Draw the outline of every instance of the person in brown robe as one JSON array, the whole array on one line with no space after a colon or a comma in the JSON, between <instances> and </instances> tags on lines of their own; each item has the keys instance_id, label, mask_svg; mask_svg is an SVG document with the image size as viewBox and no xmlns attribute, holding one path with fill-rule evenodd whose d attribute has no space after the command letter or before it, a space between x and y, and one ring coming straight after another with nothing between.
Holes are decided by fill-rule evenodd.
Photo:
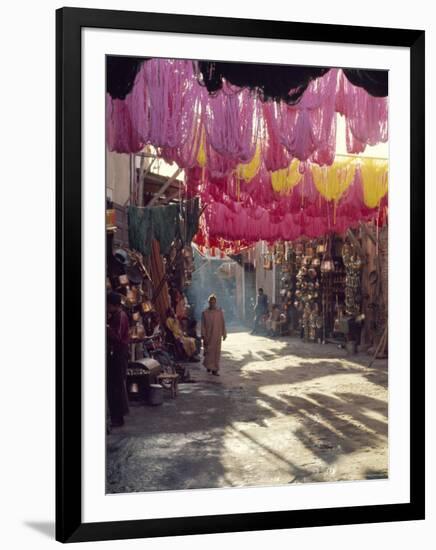
<instances>
[{"instance_id":1,"label":"person in brown robe","mask_svg":"<svg viewBox=\"0 0 436 550\"><path fill-rule=\"evenodd\" d=\"M201 334L204 346L204 359L203 364L207 371L218 377L221 348L221 341L226 339L227 336L223 311L217 307L217 301L216 296L212 294L208 300L209 308L203 311L201 321Z\"/></svg>"}]
</instances>

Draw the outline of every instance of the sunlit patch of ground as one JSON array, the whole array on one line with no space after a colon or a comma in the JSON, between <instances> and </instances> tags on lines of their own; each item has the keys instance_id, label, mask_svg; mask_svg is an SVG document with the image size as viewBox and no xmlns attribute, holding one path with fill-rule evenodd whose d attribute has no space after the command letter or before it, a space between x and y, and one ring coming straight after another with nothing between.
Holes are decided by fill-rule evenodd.
<instances>
[{"instance_id":1,"label":"sunlit patch of ground","mask_svg":"<svg viewBox=\"0 0 436 550\"><path fill-rule=\"evenodd\" d=\"M375 479L386 477L388 460L387 445L387 362L378 360L370 369L367 355L350 357L332 345L305 344L295 338L271 339L239 331L231 333L223 344L221 374L219 378L211 376L199 365L190 366L195 383L183 385L176 400L166 399L162 407L133 407L125 427L114 431L108 438L108 492L117 492L239 486L274 485L323 481Z\"/></svg>"}]
</instances>

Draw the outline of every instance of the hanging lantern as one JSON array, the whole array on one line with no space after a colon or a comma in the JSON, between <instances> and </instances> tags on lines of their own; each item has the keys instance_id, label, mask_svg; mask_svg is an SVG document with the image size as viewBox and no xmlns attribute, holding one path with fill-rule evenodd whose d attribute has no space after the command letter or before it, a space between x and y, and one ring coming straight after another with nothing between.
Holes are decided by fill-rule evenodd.
<instances>
[{"instance_id":1,"label":"hanging lantern","mask_svg":"<svg viewBox=\"0 0 436 550\"><path fill-rule=\"evenodd\" d=\"M320 268L322 273L326 273L333 272L334 270L334 263L332 259L325 259L321 262L321 266Z\"/></svg>"},{"instance_id":2,"label":"hanging lantern","mask_svg":"<svg viewBox=\"0 0 436 550\"><path fill-rule=\"evenodd\" d=\"M325 243L321 243L317 245L316 252L319 254L324 254L326 251L326 247Z\"/></svg>"}]
</instances>

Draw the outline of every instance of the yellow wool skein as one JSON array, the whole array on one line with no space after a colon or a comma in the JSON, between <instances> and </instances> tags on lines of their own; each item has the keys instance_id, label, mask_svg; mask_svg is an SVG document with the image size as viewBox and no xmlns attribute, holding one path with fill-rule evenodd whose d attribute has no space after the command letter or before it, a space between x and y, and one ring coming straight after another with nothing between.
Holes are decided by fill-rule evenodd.
<instances>
[{"instance_id":1,"label":"yellow wool skein","mask_svg":"<svg viewBox=\"0 0 436 550\"><path fill-rule=\"evenodd\" d=\"M362 177L363 193L365 205L369 208L374 208L378 206L381 200L386 194L388 190L388 166L387 161L375 159L365 159L360 168Z\"/></svg>"},{"instance_id":2,"label":"yellow wool skein","mask_svg":"<svg viewBox=\"0 0 436 550\"><path fill-rule=\"evenodd\" d=\"M355 169L354 159L342 159L337 161L331 166L325 166L321 167L315 164L312 165L312 174L314 183L318 191L322 195L328 200L338 201L343 194L348 188L354 179Z\"/></svg>"},{"instance_id":3,"label":"yellow wool skein","mask_svg":"<svg viewBox=\"0 0 436 550\"><path fill-rule=\"evenodd\" d=\"M205 167L206 165L206 150L205 143L206 139L204 127L202 125L201 129L200 142L199 149L197 155L197 162L200 167Z\"/></svg>"},{"instance_id":4,"label":"yellow wool skein","mask_svg":"<svg viewBox=\"0 0 436 550\"><path fill-rule=\"evenodd\" d=\"M244 164L238 164L236 168L236 173L238 178L244 180L245 182L249 182L255 177L259 170L261 163L261 149L259 144L257 144L255 152L252 158L248 163Z\"/></svg>"},{"instance_id":5,"label":"yellow wool skein","mask_svg":"<svg viewBox=\"0 0 436 550\"><path fill-rule=\"evenodd\" d=\"M294 160L289 166L290 167L271 172L271 184L274 191L282 194L291 192L292 188L300 182L302 175L299 171L299 166L300 164L298 160Z\"/></svg>"}]
</instances>

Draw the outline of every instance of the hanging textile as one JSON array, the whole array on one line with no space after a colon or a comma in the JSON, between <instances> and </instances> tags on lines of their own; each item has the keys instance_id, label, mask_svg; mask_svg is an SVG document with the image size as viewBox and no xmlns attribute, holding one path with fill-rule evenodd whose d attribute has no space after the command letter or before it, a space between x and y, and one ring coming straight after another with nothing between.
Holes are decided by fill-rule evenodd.
<instances>
[{"instance_id":1,"label":"hanging textile","mask_svg":"<svg viewBox=\"0 0 436 550\"><path fill-rule=\"evenodd\" d=\"M319 235L334 231L340 232L362 220L371 219L383 224L387 214L387 164L335 157L338 113L345 118L345 140L348 152L362 152L366 146L386 141L388 137L388 102L381 92L386 78L379 73L374 80L374 96L367 93L362 83L370 74L355 74L349 79L341 69L328 69L318 76L287 90L288 97L298 94L298 101L266 101L270 93L218 77L219 85L213 96L198 81L198 63L190 61L152 58L141 64L137 70L132 89L123 100L107 96L107 140L109 151L136 152L150 142L158 149L161 157L185 170L187 197L199 196L204 204L209 204L205 239L236 239L247 242L260 238L267 240L293 235ZM190 207L170 205L154 209L150 214L132 215L131 240L147 255L152 237L159 241L164 254L176 237L187 239L196 233L198 220L189 217ZM198 202L191 212L198 212Z\"/></svg>"},{"instance_id":2,"label":"hanging textile","mask_svg":"<svg viewBox=\"0 0 436 550\"><path fill-rule=\"evenodd\" d=\"M165 64L158 59L152 59L143 65L147 84L147 89L149 105L150 127L150 142L156 147L176 147L182 145L186 137L183 117L191 114L193 100L190 94L191 88L192 62L181 60L167 60Z\"/></svg>"},{"instance_id":3,"label":"hanging textile","mask_svg":"<svg viewBox=\"0 0 436 550\"><path fill-rule=\"evenodd\" d=\"M182 202L182 219L184 223L184 229L181 233L181 238L184 244L190 244L193 239L199 228L200 206L198 196L193 199Z\"/></svg>"},{"instance_id":4,"label":"hanging textile","mask_svg":"<svg viewBox=\"0 0 436 550\"><path fill-rule=\"evenodd\" d=\"M259 102L250 94L249 90L234 91L225 86L220 94L208 97L205 109L205 115L203 119L208 142L215 152L222 156L227 157L238 162L245 163L249 162L255 154L258 135L259 121Z\"/></svg>"},{"instance_id":5,"label":"hanging textile","mask_svg":"<svg viewBox=\"0 0 436 550\"><path fill-rule=\"evenodd\" d=\"M129 206L128 211L128 225L129 247L140 252L145 257L149 256L151 251L151 242L153 237L152 220L152 209L146 208L140 208Z\"/></svg>"},{"instance_id":6,"label":"hanging textile","mask_svg":"<svg viewBox=\"0 0 436 550\"><path fill-rule=\"evenodd\" d=\"M128 211L129 235L129 244L130 248L140 251L144 256L150 255L150 248L152 239L158 240L160 246L161 252L165 254L169 253L173 241L179 234L179 216L178 205L167 205L148 208L141 208L133 206L129 206Z\"/></svg>"},{"instance_id":7,"label":"hanging textile","mask_svg":"<svg viewBox=\"0 0 436 550\"><path fill-rule=\"evenodd\" d=\"M384 224L385 220L379 217L377 210L368 210L366 216L360 215L357 219L338 212L334 216L334 207L331 203L327 203L328 214L323 216L309 216L304 210L296 213L287 213L276 217L274 213L261 208L256 218L252 218L246 209L242 207L235 212L222 204L213 203L205 210L205 241L209 243L212 239L230 241L243 241L247 243L252 243L262 240L272 243L278 240L294 240L302 236L313 238L324 236L331 233L344 233L348 228L356 227L360 222L372 219L377 223Z\"/></svg>"},{"instance_id":8,"label":"hanging textile","mask_svg":"<svg viewBox=\"0 0 436 550\"><path fill-rule=\"evenodd\" d=\"M355 169L355 164L352 158L347 159L338 159L333 166L327 167L328 166L321 167L316 164L312 165L312 175L315 185L319 192L328 200L338 201L338 200L354 179Z\"/></svg>"},{"instance_id":9,"label":"hanging textile","mask_svg":"<svg viewBox=\"0 0 436 550\"><path fill-rule=\"evenodd\" d=\"M278 193L289 193L293 188L297 184L298 184L302 177L302 173L300 173L300 165L299 161L295 160L290 164L288 168L271 172L271 184L274 191Z\"/></svg>"},{"instance_id":10,"label":"hanging textile","mask_svg":"<svg viewBox=\"0 0 436 550\"><path fill-rule=\"evenodd\" d=\"M360 167L362 178L364 199L365 205L369 208L374 208L379 206L381 199L387 194L388 188L388 167L386 161L374 159L367 159Z\"/></svg>"},{"instance_id":11,"label":"hanging textile","mask_svg":"<svg viewBox=\"0 0 436 550\"><path fill-rule=\"evenodd\" d=\"M349 153L358 153L363 151L366 145L375 145L388 140L388 104L386 98L382 97L374 97L370 95L362 88L352 85L341 70L339 75L335 107L337 112L345 116L346 122L346 137L347 149Z\"/></svg>"},{"instance_id":12,"label":"hanging textile","mask_svg":"<svg viewBox=\"0 0 436 550\"><path fill-rule=\"evenodd\" d=\"M125 102L132 126L139 137L140 142L144 144L148 143L150 136L150 110L148 84L146 74L145 63L139 70L136 76L134 86L131 92L126 98Z\"/></svg>"},{"instance_id":13,"label":"hanging textile","mask_svg":"<svg viewBox=\"0 0 436 550\"><path fill-rule=\"evenodd\" d=\"M238 178L243 180L249 182L253 179L258 172L260 168L261 162L261 150L259 142L256 147L255 154L249 162L245 164L239 164L236 168L236 173Z\"/></svg>"},{"instance_id":14,"label":"hanging textile","mask_svg":"<svg viewBox=\"0 0 436 550\"><path fill-rule=\"evenodd\" d=\"M366 146L386 141L388 137L388 103L386 97L373 97L362 87L353 85L339 68L330 69L308 83L297 102L290 104L285 101L262 101L255 90L236 86L225 80L213 96L197 80L196 63L192 61L152 58L143 63L136 74L133 87L124 100L114 99L107 93L107 141L110 152L136 152L149 143L161 149L163 158L184 168L190 168L197 164L205 166L216 176L227 176L239 164L249 165L253 175L254 168L263 165L270 171L285 168L294 156L300 160L326 165L332 164L335 154L337 112L345 117L347 151L354 153L363 151ZM260 164L258 157L260 144Z\"/></svg>"},{"instance_id":15,"label":"hanging textile","mask_svg":"<svg viewBox=\"0 0 436 550\"><path fill-rule=\"evenodd\" d=\"M281 143L291 155L305 161L318 152L320 164L329 164L333 163L336 144L336 130L335 99L338 77L338 69L332 69L324 77L311 82L297 105L290 106L283 102L266 104L263 111L270 110L269 120L270 130L277 134Z\"/></svg>"},{"instance_id":16,"label":"hanging textile","mask_svg":"<svg viewBox=\"0 0 436 550\"><path fill-rule=\"evenodd\" d=\"M180 220L179 215L179 206L176 204L171 204L169 205L152 207L152 223L153 237L159 242L160 248L162 254L168 254L171 248L171 244L174 242L175 238L179 236L179 224Z\"/></svg>"},{"instance_id":17,"label":"hanging textile","mask_svg":"<svg viewBox=\"0 0 436 550\"><path fill-rule=\"evenodd\" d=\"M268 171L274 171L285 168L290 164L292 157L282 144L279 137L276 133L273 118L274 114L274 110L271 103L265 103L262 105L263 127L264 133L262 137L263 159L265 167Z\"/></svg>"},{"instance_id":18,"label":"hanging textile","mask_svg":"<svg viewBox=\"0 0 436 550\"><path fill-rule=\"evenodd\" d=\"M128 211L128 220L129 244L130 248L140 251L145 256L150 256L150 251L151 241L154 239L159 242L160 250L164 255L169 253L173 242L177 238L181 238L183 242L189 244L198 230L198 226L200 210L198 196L196 198L184 201L180 204L174 204L145 208L129 206Z\"/></svg>"},{"instance_id":19,"label":"hanging textile","mask_svg":"<svg viewBox=\"0 0 436 550\"><path fill-rule=\"evenodd\" d=\"M364 178L359 167L368 163L371 159L340 158L330 167L321 167L308 163L293 162L290 167L291 181L286 184L287 170L269 174L262 165L257 175L249 182L238 180L237 176L222 179L212 177L207 170L195 169L187 173L187 188L192 195L199 194L205 204L219 203L225 206L224 215L228 217L226 228L220 219L219 226L229 240L234 226L233 215L246 216L251 220L260 221L265 218L264 212L268 210L268 219L264 226L281 222L287 214L299 214L303 209L305 216L305 234L318 236L335 228L342 230L368 219L377 219L382 226L385 222L387 201L387 185L382 185L383 178L373 177L374 171L368 169L367 186L367 195L376 194L376 199L366 204L364 200ZM215 237L219 235L218 226L214 226L211 231ZM208 218L215 225L221 214ZM381 195L381 210L375 203ZM243 238L238 231L233 238ZM263 227L255 231L263 231Z\"/></svg>"},{"instance_id":20,"label":"hanging textile","mask_svg":"<svg viewBox=\"0 0 436 550\"><path fill-rule=\"evenodd\" d=\"M337 208L337 216L345 216L352 219L362 219L367 217L371 213L371 209L365 205L361 171L359 168L356 168L355 177L353 182L343 194Z\"/></svg>"},{"instance_id":21,"label":"hanging textile","mask_svg":"<svg viewBox=\"0 0 436 550\"><path fill-rule=\"evenodd\" d=\"M201 167L205 167L206 165L206 152L205 147L206 139L204 127L202 125L201 130L199 147L197 155L197 164Z\"/></svg>"},{"instance_id":22,"label":"hanging textile","mask_svg":"<svg viewBox=\"0 0 436 550\"><path fill-rule=\"evenodd\" d=\"M205 242L221 238L226 241L239 240L249 243L264 240L271 242L278 239L291 240L303 235L313 239L333 232L342 233L351 227L355 227L361 222L372 220L381 227L387 220L387 187L383 187L381 175L376 182L375 192L377 197L383 196L376 205L376 200L371 201L375 206L369 207L364 200L363 174L352 158L339 163L337 174L328 174L324 183L322 173L318 182L321 192L315 184L311 167L306 166L299 182L293 186L290 192L281 194L274 192L270 183L268 185L272 197L263 203L258 198L266 199L266 193L258 177L241 189L240 200L232 199L216 185L209 183L206 187L207 191L201 194L209 205L206 210L202 230ZM318 168L314 170L334 172L334 167ZM255 195L247 194L246 189L252 190L253 186L257 187ZM374 183L369 179L367 184L370 188Z\"/></svg>"},{"instance_id":23,"label":"hanging textile","mask_svg":"<svg viewBox=\"0 0 436 550\"><path fill-rule=\"evenodd\" d=\"M109 151L115 151L119 153L135 153L140 151L145 146L137 131L133 126L127 102L116 99L114 100L107 95L106 102L106 138Z\"/></svg>"}]
</instances>

